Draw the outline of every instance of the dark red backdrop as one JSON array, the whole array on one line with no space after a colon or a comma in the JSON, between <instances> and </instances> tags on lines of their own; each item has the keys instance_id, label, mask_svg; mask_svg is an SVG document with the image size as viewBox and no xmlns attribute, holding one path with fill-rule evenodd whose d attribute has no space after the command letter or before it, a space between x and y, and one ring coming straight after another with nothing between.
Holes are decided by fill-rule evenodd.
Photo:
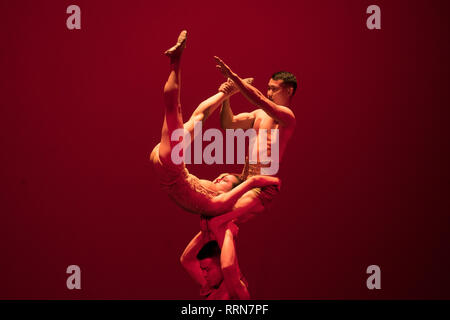
<instances>
[{"instance_id":1,"label":"dark red backdrop","mask_svg":"<svg viewBox=\"0 0 450 320\"><path fill-rule=\"evenodd\" d=\"M0 1L0 100L1 159L0 298L117 299L198 299L198 289L177 262L185 245L198 230L198 218L181 210L160 190L147 159L152 147L158 142L163 113L162 88L168 72L167 60L161 53L173 44L181 28L190 31L184 59L182 101L187 116L203 98L213 94L222 80L211 56L220 55L239 75L256 77L256 86L263 90L271 73L284 68L296 74L301 84L293 103L298 125L282 166L283 189L269 212L241 227L238 247L241 267L249 282L253 299L368 299L450 298L449 219L449 42L448 1L226 1L220 2L206 1ZM82 7L82 30L70 32L66 27L66 7L72 3ZM372 32L366 28L366 8L373 3L381 7L382 30ZM67 290L65 268L74 263L82 269L82 290ZM366 267L372 264L381 266L381 291L366 289ZM231 168L223 166L190 166L191 172L209 179ZM231 101L236 112L250 109L245 100L238 96ZM208 126L218 126L217 114Z\"/></svg>"}]
</instances>

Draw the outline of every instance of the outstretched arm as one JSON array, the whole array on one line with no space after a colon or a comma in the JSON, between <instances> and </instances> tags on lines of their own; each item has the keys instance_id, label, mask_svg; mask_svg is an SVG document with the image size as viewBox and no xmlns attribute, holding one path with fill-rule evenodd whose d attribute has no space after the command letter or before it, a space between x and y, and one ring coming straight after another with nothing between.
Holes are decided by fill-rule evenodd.
<instances>
[{"instance_id":1,"label":"outstretched arm","mask_svg":"<svg viewBox=\"0 0 450 320\"><path fill-rule=\"evenodd\" d=\"M237 202L235 206L232 211L226 213L212 218L207 221L208 229L217 229L221 226L225 226L230 221L236 224L240 224L249 220L253 218L258 214L264 211L265 209L260 200L257 196L253 191L249 191L240 198ZM219 236L216 239L221 248L223 240L223 235Z\"/></svg>"},{"instance_id":2,"label":"outstretched arm","mask_svg":"<svg viewBox=\"0 0 450 320\"><path fill-rule=\"evenodd\" d=\"M199 122L199 121L203 122L221 105L224 100L229 98L230 95L224 92L219 92L205 100L199 104L192 114L190 118L184 125L184 129L188 131L191 135L191 139L193 139L194 126L195 122Z\"/></svg>"},{"instance_id":3,"label":"outstretched arm","mask_svg":"<svg viewBox=\"0 0 450 320\"><path fill-rule=\"evenodd\" d=\"M248 179L236 187L231 190L216 197L212 199L211 205L212 207L208 213L203 214L209 216L216 216L231 211L237 202L242 196L253 188L259 187L263 187L267 186L272 185L279 187L280 185L280 181L277 177L258 175L260 176L253 176Z\"/></svg>"},{"instance_id":4,"label":"outstretched arm","mask_svg":"<svg viewBox=\"0 0 450 320\"><path fill-rule=\"evenodd\" d=\"M223 102L228 101L231 96L238 92L237 88L236 88L231 80L228 80L220 86L218 90L219 92L200 103L193 113L188 121L184 125L184 129L190 132L191 136L194 129L194 125L195 121L200 121L204 122ZM254 78L247 78L242 80L247 83L252 83Z\"/></svg>"},{"instance_id":5,"label":"outstretched arm","mask_svg":"<svg viewBox=\"0 0 450 320\"><path fill-rule=\"evenodd\" d=\"M276 104L263 95L259 90L244 81L235 73L218 57L213 57L215 58L219 68L223 74L232 80L237 86L241 92L253 105L261 108L270 116L279 122L282 126L286 127L290 127L295 126L295 117L293 113L289 108L282 106Z\"/></svg>"}]
</instances>

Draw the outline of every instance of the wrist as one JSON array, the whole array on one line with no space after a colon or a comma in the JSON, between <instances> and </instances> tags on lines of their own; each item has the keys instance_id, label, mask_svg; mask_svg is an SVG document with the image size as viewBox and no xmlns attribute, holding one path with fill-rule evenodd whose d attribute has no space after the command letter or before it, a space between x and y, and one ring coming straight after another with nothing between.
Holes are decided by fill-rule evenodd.
<instances>
[{"instance_id":1,"label":"wrist","mask_svg":"<svg viewBox=\"0 0 450 320\"><path fill-rule=\"evenodd\" d=\"M239 76L235 73L232 71L229 73L229 78L234 81L239 80L240 80Z\"/></svg>"},{"instance_id":2,"label":"wrist","mask_svg":"<svg viewBox=\"0 0 450 320\"><path fill-rule=\"evenodd\" d=\"M209 229L212 234L216 235L220 230L220 229L224 227L224 223L223 219L219 216L218 217L212 218L208 224L210 229Z\"/></svg>"}]
</instances>

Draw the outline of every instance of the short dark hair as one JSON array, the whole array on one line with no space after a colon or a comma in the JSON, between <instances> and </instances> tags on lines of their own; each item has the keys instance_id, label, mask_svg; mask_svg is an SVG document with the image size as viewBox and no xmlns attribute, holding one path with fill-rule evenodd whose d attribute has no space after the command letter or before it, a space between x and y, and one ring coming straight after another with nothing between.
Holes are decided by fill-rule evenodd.
<instances>
[{"instance_id":1,"label":"short dark hair","mask_svg":"<svg viewBox=\"0 0 450 320\"><path fill-rule=\"evenodd\" d=\"M221 250L217 242L218 241L213 240L208 242L207 242L198 253L196 257L198 260L202 260L207 258L220 257Z\"/></svg>"},{"instance_id":2,"label":"short dark hair","mask_svg":"<svg viewBox=\"0 0 450 320\"><path fill-rule=\"evenodd\" d=\"M293 88L293 95L295 94L297 87L297 80L295 76L291 73L286 71L281 71L274 73L271 78L274 80L283 80L283 84Z\"/></svg>"},{"instance_id":3,"label":"short dark hair","mask_svg":"<svg viewBox=\"0 0 450 320\"><path fill-rule=\"evenodd\" d=\"M238 181L237 182L232 184L232 188L234 188L239 185L244 181L241 176L240 174L232 173L229 174L237 178Z\"/></svg>"}]
</instances>

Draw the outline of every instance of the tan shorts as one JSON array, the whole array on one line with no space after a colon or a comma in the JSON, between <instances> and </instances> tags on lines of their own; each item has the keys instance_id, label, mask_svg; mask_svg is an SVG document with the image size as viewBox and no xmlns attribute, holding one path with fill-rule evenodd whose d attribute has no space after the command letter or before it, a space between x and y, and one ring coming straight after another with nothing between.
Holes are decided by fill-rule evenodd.
<instances>
[{"instance_id":1,"label":"tan shorts","mask_svg":"<svg viewBox=\"0 0 450 320\"><path fill-rule=\"evenodd\" d=\"M162 162L159 156L159 148L160 144L157 144L152 151L150 155L150 160L152 163L156 172L159 177L161 185L165 186L169 186L175 184L181 175L187 175L186 168L182 165L178 166L171 164L167 164Z\"/></svg>"},{"instance_id":2,"label":"tan shorts","mask_svg":"<svg viewBox=\"0 0 450 320\"><path fill-rule=\"evenodd\" d=\"M273 186L266 186L268 187L256 188L252 189L260 200L262 204L265 208L270 204L273 199L279 192L277 188ZM260 175L262 170L260 169L268 165L256 164L252 164L246 163L246 164L243 170L242 176L246 177L250 177L256 175ZM245 160L248 161L248 159Z\"/></svg>"}]
</instances>

